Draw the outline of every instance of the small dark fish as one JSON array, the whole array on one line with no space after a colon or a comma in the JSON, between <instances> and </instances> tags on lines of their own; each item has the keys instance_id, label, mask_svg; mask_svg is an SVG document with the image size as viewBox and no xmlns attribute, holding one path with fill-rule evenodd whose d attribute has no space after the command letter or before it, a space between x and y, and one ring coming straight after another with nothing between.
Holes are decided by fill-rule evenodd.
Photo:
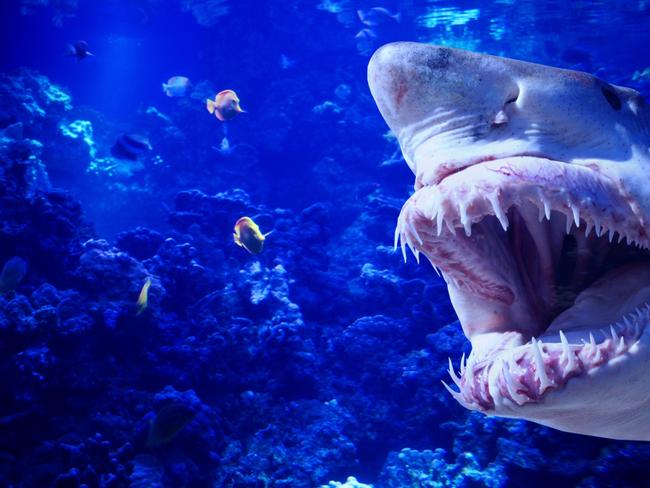
<instances>
[{"instance_id":1,"label":"small dark fish","mask_svg":"<svg viewBox=\"0 0 650 488\"><path fill-rule=\"evenodd\" d=\"M139 156L152 149L149 139L144 136L136 134L129 134L125 133L120 136L111 148L111 154L118 159L124 159L133 161L137 160Z\"/></svg>"},{"instance_id":2,"label":"small dark fish","mask_svg":"<svg viewBox=\"0 0 650 488\"><path fill-rule=\"evenodd\" d=\"M4 266L0 275L0 292L12 291L23 279L27 271L27 263L21 257L14 256L7 261Z\"/></svg>"},{"instance_id":3,"label":"small dark fish","mask_svg":"<svg viewBox=\"0 0 650 488\"><path fill-rule=\"evenodd\" d=\"M158 411L151 423L147 440L147 446L154 447L166 444L175 438L180 431L195 418L196 412L190 408L182 404L170 404Z\"/></svg>"},{"instance_id":4,"label":"small dark fish","mask_svg":"<svg viewBox=\"0 0 650 488\"><path fill-rule=\"evenodd\" d=\"M89 56L95 56L90 52L88 50L88 45L86 41L80 40L72 45L68 45L67 50L67 55L72 57L76 57L77 61L80 61L85 58Z\"/></svg>"}]
</instances>

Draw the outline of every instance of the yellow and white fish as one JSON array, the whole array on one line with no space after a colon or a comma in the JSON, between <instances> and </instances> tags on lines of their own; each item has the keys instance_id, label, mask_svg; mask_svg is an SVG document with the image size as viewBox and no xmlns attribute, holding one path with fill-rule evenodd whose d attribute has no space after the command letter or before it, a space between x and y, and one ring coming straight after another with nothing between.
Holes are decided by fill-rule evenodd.
<instances>
[{"instance_id":1,"label":"yellow and white fish","mask_svg":"<svg viewBox=\"0 0 650 488\"><path fill-rule=\"evenodd\" d=\"M136 315L140 315L147 308L148 304L148 292L152 282L150 277L147 278L141 289L136 303L138 310Z\"/></svg>"},{"instance_id":2,"label":"yellow and white fish","mask_svg":"<svg viewBox=\"0 0 650 488\"><path fill-rule=\"evenodd\" d=\"M237 221L234 227L234 233L233 235L234 241L238 246L242 247L252 254L258 254L262 252L265 239L272 231L265 234L262 234L258 226L250 217L244 216Z\"/></svg>"}]
</instances>

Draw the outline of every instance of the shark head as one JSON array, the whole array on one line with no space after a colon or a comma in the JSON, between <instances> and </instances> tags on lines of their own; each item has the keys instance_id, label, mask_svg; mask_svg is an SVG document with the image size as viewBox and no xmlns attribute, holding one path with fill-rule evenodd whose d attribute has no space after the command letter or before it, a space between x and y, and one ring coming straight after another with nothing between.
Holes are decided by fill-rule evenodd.
<instances>
[{"instance_id":1,"label":"shark head","mask_svg":"<svg viewBox=\"0 0 650 488\"><path fill-rule=\"evenodd\" d=\"M639 92L607 83L589 74L443 47L413 43L394 43L381 47L371 58L367 74L371 92L384 119L397 137L405 159L415 176L415 192L403 206L395 232L405 258L407 245L418 259L422 253L443 276L464 333L473 346L470 356L461 360L458 374L450 363L449 372L457 388L446 387L462 406L492 415L526 419L561 430L615 439L650 440L650 235L650 109Z\"/></svg>"}]
</instances>

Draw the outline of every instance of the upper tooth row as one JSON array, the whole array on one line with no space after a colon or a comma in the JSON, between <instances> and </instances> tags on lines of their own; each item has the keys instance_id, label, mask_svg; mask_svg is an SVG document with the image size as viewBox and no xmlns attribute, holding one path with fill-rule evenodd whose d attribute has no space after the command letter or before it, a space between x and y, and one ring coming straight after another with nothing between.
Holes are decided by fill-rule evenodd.
<instances>
[{"instance_id":1,"label":"upper tooth row","mask_svg":"<svg viewBox=\"0 0 650 488\"><path fill-rule=\"evenodd\" d=\"M435 234L439 237L446 226L452 234L456 235L456 228L463 228L466 236L471 236L473 224L483 219L485 215L495 215L505 232L510 225L507 214L508 208L517 202L501 202L506 199L493 192L484 193L482 198L474 198L471 205L474 210L474 217L468 214L469 203L461 199L456 206L454 199L444 197L438 192L423 195L416 195L415 200L409 200L400 214L395 232L395 250L400 239L403 257L406 261L406 246L410 247L419 262L419 255L415 249L414 241L422 245L422 240L408 214L408 205L417 205L430 221L434 222ZM529 196L524 200L537 206L539 222L551 219L551 210L561 211L566 217L566 234L570 233L573 226L581 227L581 206L583 210L583 226L587 237L593 229L597 237L608 234L609 243L613 241L614 234L618 233L618 242L625 240L627 245L634 245L642 249L650 249L650 241L642 238L635 239L622 229L616 229L615 222L625 222L625 219L617 218L609 213L603 216L602 221L594 216L599 210L595 208L591 199L587 198L578 205L571 202L567 197L558 202L552 202L542 194L541 190L534 196ZM419 198L426 198L425 202L420 203Z\"/></svg>"}]
</instances>

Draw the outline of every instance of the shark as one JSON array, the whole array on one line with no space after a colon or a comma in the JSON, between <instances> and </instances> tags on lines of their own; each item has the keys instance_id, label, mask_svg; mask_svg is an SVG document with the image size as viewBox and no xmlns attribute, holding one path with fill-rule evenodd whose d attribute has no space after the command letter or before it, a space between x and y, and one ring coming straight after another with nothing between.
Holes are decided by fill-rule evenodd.
<instances>
[{"instance_id":1,"label":"shark","mask_svg":"<svg viewBox=\"0 0 650 488\"><path fill-rule=\"evenodd\" d=\"M449 296L472 352L456 366L449 359L449 392L463 407L492 416L523 419L567 432L613 439L650 441L650 109L641 94L633 89L612 85L590 74L442 46L398 41L378 48L368 64L368 85L381 115L398 140L404 159L415 176L414 190L401 209L395 232L395 248L400 247L406 261L408 247L418 261L423 254L446 282Z\"/></svg>"}]
</instances>

